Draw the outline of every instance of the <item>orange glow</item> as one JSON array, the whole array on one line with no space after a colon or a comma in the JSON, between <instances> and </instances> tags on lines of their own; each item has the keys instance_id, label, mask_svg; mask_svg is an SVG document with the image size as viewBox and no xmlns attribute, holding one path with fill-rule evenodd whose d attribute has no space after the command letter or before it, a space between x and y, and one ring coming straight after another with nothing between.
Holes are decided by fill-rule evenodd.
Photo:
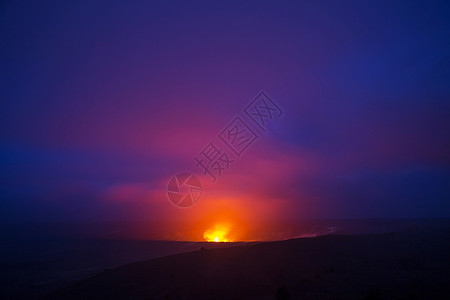
<instances>
[{"instance_id":1,"label":"orange glow","mask_svg":"<svg viewBox=\"0 0 450 300\"><path fill-rule=\"evenodd\" d=\"M229 236L230 231L231 227L229 223L218 223L220 224L215 224L214 227L209 229L204 232L203 237L206 241L211 242L231 242L233 241Z\"/></svg>"}]
</instances>

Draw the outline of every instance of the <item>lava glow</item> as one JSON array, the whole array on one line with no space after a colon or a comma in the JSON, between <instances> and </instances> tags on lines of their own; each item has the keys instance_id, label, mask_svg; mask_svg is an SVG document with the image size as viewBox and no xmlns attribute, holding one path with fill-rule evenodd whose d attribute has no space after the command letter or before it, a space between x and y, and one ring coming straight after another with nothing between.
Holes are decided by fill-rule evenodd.
<instances>
[{"instance_id":1,"label":"lava glow","mask_svg":"<svg viewBox=\"0 0 450 300\"><path fill-rule=\"evenodd\" d=\"M214 227L209 229L204 232L203 236L206 241L211 242L230 242L234 241L230 239L229 235L231 227L228 223L222 223L214 225Z\"/></svg>"}]
</instances>

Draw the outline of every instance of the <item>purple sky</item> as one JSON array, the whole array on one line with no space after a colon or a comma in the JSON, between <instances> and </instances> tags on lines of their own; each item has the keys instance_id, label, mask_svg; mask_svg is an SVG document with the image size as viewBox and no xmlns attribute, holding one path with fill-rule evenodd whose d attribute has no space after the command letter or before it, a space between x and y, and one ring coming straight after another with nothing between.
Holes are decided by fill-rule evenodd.
<instances>
[{"instance_id":1,"label":"purple sky","mask_svg":"<svg viewBox=\"0 0 450 300\"><path fill-rule=\"evenodd\" d=\"M1 219L8 221L85 221L169 219L205 215L226 199L236 207L256 212L267 218L428 217L450 217L450 4L445 1L257 1L196 2L141 1L3 1L0 5L0 177ZM193 159L261 90L265 90L284 110L284 115L270 124L270 129L214 184L196 167ZM170 204L165 193L168 180L179 171L197 172L204 185L204 194L196 206L182 211Z\"/></svg>"}]
</instances>

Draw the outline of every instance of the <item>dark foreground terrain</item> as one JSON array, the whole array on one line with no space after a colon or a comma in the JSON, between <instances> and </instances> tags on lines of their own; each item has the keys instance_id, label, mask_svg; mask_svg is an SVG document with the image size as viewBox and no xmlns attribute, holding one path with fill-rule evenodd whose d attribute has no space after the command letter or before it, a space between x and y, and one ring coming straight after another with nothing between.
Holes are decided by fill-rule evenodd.
<instances>
[{"instance_id":1,"label":"dark foreground terrain","mask_svg":"<svg viewBox=\"0 0 450 300\"><path fill-rule=\"evenodd\" d=\"M130 264L106 271L99 275L76 283L49 295L44 299L450 299L450 231L447 227L439 229L417 229L403 232L372 235L331 235L322 237L263 243L229 248L201 250Z\"/></svg>"}]
</instances>

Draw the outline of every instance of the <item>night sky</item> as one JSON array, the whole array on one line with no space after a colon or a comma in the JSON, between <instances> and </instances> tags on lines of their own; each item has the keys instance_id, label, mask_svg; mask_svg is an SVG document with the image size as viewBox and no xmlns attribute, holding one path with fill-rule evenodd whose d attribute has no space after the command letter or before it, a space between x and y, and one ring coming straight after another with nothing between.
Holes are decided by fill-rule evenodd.
<instances>
[{"instance_id":1,"label":"night sky","mask_svg":"<svg viewBox=\"0 0 450 300\"><path fill-rule=\"evenodd\" d=\"M113 221L192 220L226 212L247 220L311 218L343 218L450 217L450 3L445 1L159 1L1 1L0 10L0 215L1 221ZM195 165L194 157L236 117L245 115L242 111L262 89L283 109L283 115L271 121L267 132L255 130L259 137L215 183ZM195 173L202 182L203 194L194 207L178 209L167 198L167 184L172 176L182 171Z\"/></svg>"}]
</instances>

